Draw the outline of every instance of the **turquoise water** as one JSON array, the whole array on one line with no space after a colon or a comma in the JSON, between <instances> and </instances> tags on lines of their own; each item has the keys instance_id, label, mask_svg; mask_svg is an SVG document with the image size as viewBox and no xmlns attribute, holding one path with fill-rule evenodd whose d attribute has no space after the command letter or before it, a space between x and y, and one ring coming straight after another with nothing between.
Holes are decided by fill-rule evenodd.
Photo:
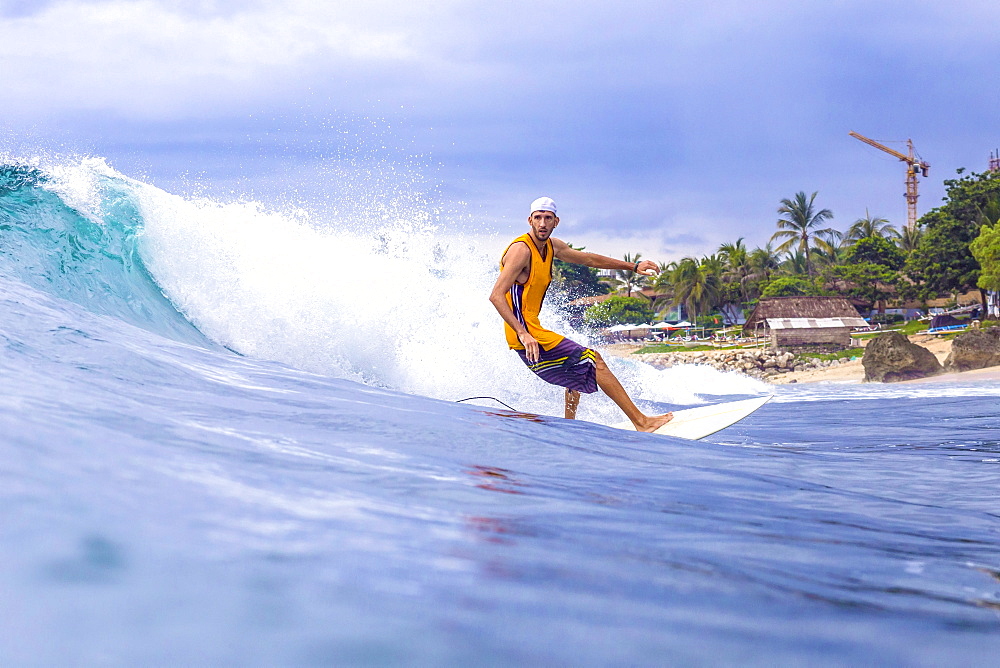
<instances>
[{"instance_id":1,"label":"turquoise water","mask_svg":"<svg viewBox=\"0 0 1000 668\"><path fill-rule=\"evenodd\" d=\"M777 392L774 400L744 422L697 443L606 428L621 416L601 397L585 397L581 422L558 419L559 394L532 379L505 346L486 296L504 240L455 232L418 209L384 212L372 221L318 221L300 212L174 196L119 174L99 161L66 159L41 166L13 161L0 172L0 596L0 665L374 664L724 665L993 664L1000 653L999 383L770 386L698 366L657 371L635 362L613 361L626 386L651 410ZM478 395L496 396L524 413L502 410L495 402L454 403Z\"/></svg>"}]
</instances>

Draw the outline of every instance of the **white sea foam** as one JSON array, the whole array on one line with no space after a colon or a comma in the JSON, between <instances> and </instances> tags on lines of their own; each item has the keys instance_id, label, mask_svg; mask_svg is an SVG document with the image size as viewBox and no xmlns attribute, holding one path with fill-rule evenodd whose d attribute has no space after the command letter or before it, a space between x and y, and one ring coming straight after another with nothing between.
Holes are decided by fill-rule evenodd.
<instances>
[{"instance_id":1,"label":"white sea foam","mask_svg":"<svg viewBox=\"0 0 1000 668\"><path fill-rule=\"evenodd\" d=\"M843 400L942 399L964 397L1000 397L1000 381L987 379L972 380L952 379L945 381L932 379L925 382L889 383L812 383L790 386L778 386L774 402L778 403Z\"/></svg>"}]
</instances>

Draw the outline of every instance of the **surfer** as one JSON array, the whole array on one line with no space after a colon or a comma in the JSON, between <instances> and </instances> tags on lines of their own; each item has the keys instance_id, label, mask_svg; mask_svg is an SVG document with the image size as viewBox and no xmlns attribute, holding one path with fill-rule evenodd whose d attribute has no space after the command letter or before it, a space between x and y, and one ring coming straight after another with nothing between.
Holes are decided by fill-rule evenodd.
<instances>
[{"instance_id":1,"label":"surfer","mask_svg":"<svg viewBox=\"0 0 1000 668\"><path fill-rule=\"evenodd\" d=\"M571 248L568 244L551 236L559 222L554 201L546 196L533 201L528 219L529 231L512 241L502 256L499 276L491 292L490 300L504 321L506 338L509 347L517 352L528 368L545 381L565 388L565 418L575 419L581 393L594 393L599 388L621 408L638 431L651 432L671 420L672 413L648 417L638 409L598 352L583 346L561 335L540 327L539 314L551 277L553 259L594 268L628 270L647 276L659 271L657 265L649 260L633 263Z\"/></svg>"}]
</instances>

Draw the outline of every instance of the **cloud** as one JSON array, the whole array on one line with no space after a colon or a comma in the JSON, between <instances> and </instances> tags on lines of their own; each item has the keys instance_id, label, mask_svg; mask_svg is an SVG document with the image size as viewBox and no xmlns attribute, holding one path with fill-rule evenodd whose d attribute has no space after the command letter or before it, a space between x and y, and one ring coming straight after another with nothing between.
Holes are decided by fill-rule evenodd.
<instances>
[{"instance_id":1,"label":"cloud","mask_svg":"<svg viewBox=\"0 0 1000 668\"><path fill-rule=\"evenodd\" d=\"M747 236L749 243L763 243L773 230L777 201L800 190L820 192L819 198L845 225L869 209L900 223L905 212L899 164L846 136L850 129L883 141L911 137L932 168L932 178L921 183L923 212L944 194L939 182L959 166L981 169L996 139L995 113L1000 93L988 83L998 77L993 38L981 27L1000 20L1000 5L964 0L951 3L913 2L901 13L896 2L844 0L835 3L637 0L627 3L448 0L343 2L296 0L273 2L107 0L22 3L6 1L0 22L0 86L4 90L6 123L55 119L61 131L100 138L106 151L143 152L154 165L170 152L193 164L241 164L262 180L271 179L274 163L255 159L268 150L316 159L343 137L371 134L373 121L396 127L398 144L440 166L443 190L469 203L484 220L519 221L523 201L545 190L577 208L576 231L615 230L617 234L672 238L694 224L710 226L698 234L709 251L718 238Z\"/></svg>"},{"instance_id":2,"label":"cloud","mask_svg":"<svg viewBox=\"0 0 1000 668\"><path fill-rule=\"evenodd\" d=\"M342 15L315 3L270 3L235 13L190 14L172 6L147 0L138 2L51 3L41 11L0 21L0 57L5 65L4 85L15 109L35 113L55 110L102 109L123 116L158 118L210 114L217 104L229 110L250 100L260 102L289 89L283 83L301 67L312 72L320 61L332 73L375 64L404 63L418 58L401 27L369 28L354 15ZM308 88L308 82L299 81L289 88Z\"/></svg>"}]
</instances>

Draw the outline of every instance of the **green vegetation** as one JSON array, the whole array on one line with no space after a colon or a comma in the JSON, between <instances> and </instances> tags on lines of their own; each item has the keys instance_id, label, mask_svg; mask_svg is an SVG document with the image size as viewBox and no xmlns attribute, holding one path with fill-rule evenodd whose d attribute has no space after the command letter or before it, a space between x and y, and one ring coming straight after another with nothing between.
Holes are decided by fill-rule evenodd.
<instances>
[{"instance_id":1,"label":"green vegetation","mask_svg":"<svg viewBox=\"0 0 1000 668\"><path fill-rule=\"evenodd\" d=\"M591 296L606 294L612 290L608 285L600 281L598 270L581 265L571 264L555 259L553 265L553 282L571 300ZM584 247L569 246L578 250L584 250Z\"/></svg>"},{"instance_id":2,"label":"green vegetation","mask_svg":"<svg viewBox=\"0 0 1000 668\"><path fill-rule=\"evenodd\" d=\"M1000 290L1000 224L993 223L993 225L985 224L981 227L980 235L970 243L970 249L974 257L981 267L981 273L976 284L982 289L996 291Z\"/></svg>"},{"instance_id":3,"label":"green vegetation","mask_svg":"<svg viewBox=\"0 0 1000 668\"><path fill-rule=\"evenodd\" d=\"M927 321L912 320L908 322L894 327L900 330L903 334L908 336L911 335L926 331L929 326L929 322Z\"/></svg>"},{"instance_id":4,"label":"green vegetation","mask_svg":"<svg viewBox=\"0 0 1000 668\"><path fill-rule=\"evenodd\" d=\"M768 283L766 287L761 291L760 298L766 298L792 296L815 296L822 295L822 289L818 287L814 281L808 278L799 276L784 276L776 279Z\"/></svg>"},{"instance_id":5,"label":"green vegetation","mask_svg":"<svg viewBox=\"0 0 1000 668\"><path fill-rule=\"evenodd\" d=\"M748 248L742 239L721 244L715 253L700 258L691 256L663 265L655 278L620 270L597 286L596 272L576 275L558 266L556 282L565 289L597 294L603 289L637 300L629 306L596 304L585 311L584 322L595 326L648 322L662 317L681 306L684 318L711 329L732 324L734 314L749 314L759 299L780 296L845 296L862 310L884 310L905 301L945 298L978 288L985 311L985 290L1000 290L1000 173L961 175L945 182L947 195L943 204L924 215L913 229L897 229L885 219L866 213L841 231L832 226L833 212L817 204L818 194L801 192L779 202L775 233L764 247ZM649 286L657 295L652 301L636 290ZM630 263L640 259L637 254L625 256ZM916 322L917 332L927 326Z\"/></svg>"},{"instance_id":6,"label":"green vegetation","mask_svg":"<svg viewBox=\"0 0 1000 668\"><path fill-rule=\"evenodd\" d=\"M616 324L631 323L635 324L647 322L654 317L654 313L646 299L636 297L614 296L587 309L584 315L584 322L589 325L597 327L604 327Z\"/></svg>"},{"instance_id":7,"label":"green vegetation","mask_svg":"<svg viewBox=\"0 0 1000 668\"><path fill-rule=\"evenodd\" d=\"M830 276L843 281L843 291L847 296L859 298L866 302L883 303L893 297L898 291L898 286L903 277L898 273L906 261L906 255L896 244L882 236L866 236L857 239L849 249L844 253L843 264L831 267Z\"/></svg>"},{"instance_id":8,"label":"green vegetation","mask_svg":"<svg viewBox=\"0 0 1000 668\"><path fill-rule=\"evenodd\" d=\"M907 293L925 299L942 294L961 292L977 288L982 268L973 254L971 244L980 235L982 226L994 224L1000 207L1000 173L988 172L945 181L946 191L945 205L932 210L918 221L922 234L919 242L907 258L904 274L913 282Z\"/></svg>"}]
</instances>

